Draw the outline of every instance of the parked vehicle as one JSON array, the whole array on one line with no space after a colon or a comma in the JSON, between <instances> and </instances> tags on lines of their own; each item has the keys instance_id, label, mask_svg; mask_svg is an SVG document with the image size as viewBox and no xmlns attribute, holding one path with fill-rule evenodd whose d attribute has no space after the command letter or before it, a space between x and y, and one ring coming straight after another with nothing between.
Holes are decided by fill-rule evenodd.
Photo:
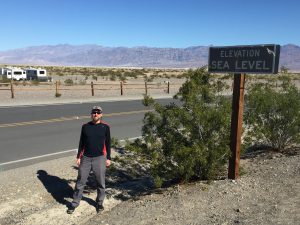
<instances>
[{"instance_id":1,"label":"parked vehicle","mask_svg":"<svg viewBox=\"0 0 300 225\"><path fill-rule=\"evenodd\" d=\"M50 79L47 76L47 71L45 69L37 68L39 69L33 68L28 68L26 69L27 79L30 80L47 81Z\"/></svg>"},{"instance_id":2,"label":"parked vehicle","mask_svg":"<svg viewBox=\"0 0 300 225\"><path fill-rule=\"evenodd\" d=\"M6 77L7 79L11 79L19 81L21 80L25 80L27 79L26 72L26 71L20 68L1 68L1 72L2 76Z\"/></svg>"}]
</instances>

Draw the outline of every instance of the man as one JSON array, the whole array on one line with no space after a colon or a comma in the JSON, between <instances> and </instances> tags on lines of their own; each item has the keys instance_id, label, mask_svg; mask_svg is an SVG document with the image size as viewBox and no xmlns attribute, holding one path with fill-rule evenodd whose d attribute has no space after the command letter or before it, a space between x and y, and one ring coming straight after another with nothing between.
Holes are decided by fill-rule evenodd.
<instances>
[{"instance_id":1,"label":"man","mask_svg":"<svg viewBox=\"0 0 300 225\"><path fill-rule=\"evenodd\" d=\"M68 214L72 214L79 205L83 192L85 186L90 172L92 170L96 178L97 184L96 211L98 213L103 210L104 210L103 203L105 196L105 177L106 167L110 166L110 162L111 158L110 155L111 151L110 144L111 146L110 130L109 126L102 121L102 108L99 106L93 106L91 113L91 121L86 124L82 126L77 157L77 164L79 167L77 180L73 196L73 201L69 206L67 212Z\"/></svg>"}]
</instances>

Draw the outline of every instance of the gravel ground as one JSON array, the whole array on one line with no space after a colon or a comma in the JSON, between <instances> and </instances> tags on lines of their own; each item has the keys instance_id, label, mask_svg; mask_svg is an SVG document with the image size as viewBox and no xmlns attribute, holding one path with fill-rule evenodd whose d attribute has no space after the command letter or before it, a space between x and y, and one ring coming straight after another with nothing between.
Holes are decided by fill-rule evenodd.
<instances>
[{"instance_id":1,"label":"gravel ground","mask_svg":"<svg viewBox=\"0 0 300 225\"><path fill-rule=\"evenodd\" d=\"M183 184L163 189L153 190L152 183L148 173L148 166L141 163L138 157L124 151L113 150L113 166L108 170L107 183L107 198L104 204L106 210L100 214L96 214L94 200L96 196L93 179L90 179L81 204L72 215L66 214L67 205L71 200L72 191L77 173L74 156L57 159L39 163L26 167L0 172L1 183L0 188L0 225L17 224L62 224L66 225L73 224L85 224L89 225L100 224L118 225L135 224L251 224L299 224L300 220L300 155L299 150L290 156L277 153L264 153L254 157L248 157L241 160L243 175L236 181L225 179L215 181L210 184L203 182L196 182L192 184Z\"/></svg>"}]
</instances>

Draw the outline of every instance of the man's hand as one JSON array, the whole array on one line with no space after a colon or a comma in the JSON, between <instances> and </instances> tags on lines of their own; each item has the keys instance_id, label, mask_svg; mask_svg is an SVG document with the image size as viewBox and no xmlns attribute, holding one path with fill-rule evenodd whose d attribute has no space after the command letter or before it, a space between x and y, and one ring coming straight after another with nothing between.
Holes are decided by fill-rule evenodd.
<instances>
[{"instance_id":1,"label":"man's hand","mask_svg":"<svg viewBox=\"0 0 300 225\"><path fill-rule=\"evenodd\" d=\"M109 167L111 163L111 162L108 158L106 161L106 167Z\"/></svg>"},{"instance_id":2,"label":"man's hand","mask_svg":"<svg viewBox=\"0 0 300 225\"><path fill-rule=\"evenodd\" d=\"M77 158L76 162L77 166L80 166L81 160L80 158Z\"/></svg>"}]
</instances>

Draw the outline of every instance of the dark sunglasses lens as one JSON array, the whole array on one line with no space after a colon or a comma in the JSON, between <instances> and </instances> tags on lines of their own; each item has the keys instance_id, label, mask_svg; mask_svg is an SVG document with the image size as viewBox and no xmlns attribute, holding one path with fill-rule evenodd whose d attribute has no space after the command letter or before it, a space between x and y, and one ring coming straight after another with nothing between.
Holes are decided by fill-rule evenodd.
<instances>
[{"instance_id":1,"label":"dark sunglasses lens","mask_svg":"<svg viewBox=\"0 0 300 225\"><path fill-rule=\"evenodd\" d=\"M101 114L101 111L93 111L92 114Z\"/></svg>"}]
</instances>

